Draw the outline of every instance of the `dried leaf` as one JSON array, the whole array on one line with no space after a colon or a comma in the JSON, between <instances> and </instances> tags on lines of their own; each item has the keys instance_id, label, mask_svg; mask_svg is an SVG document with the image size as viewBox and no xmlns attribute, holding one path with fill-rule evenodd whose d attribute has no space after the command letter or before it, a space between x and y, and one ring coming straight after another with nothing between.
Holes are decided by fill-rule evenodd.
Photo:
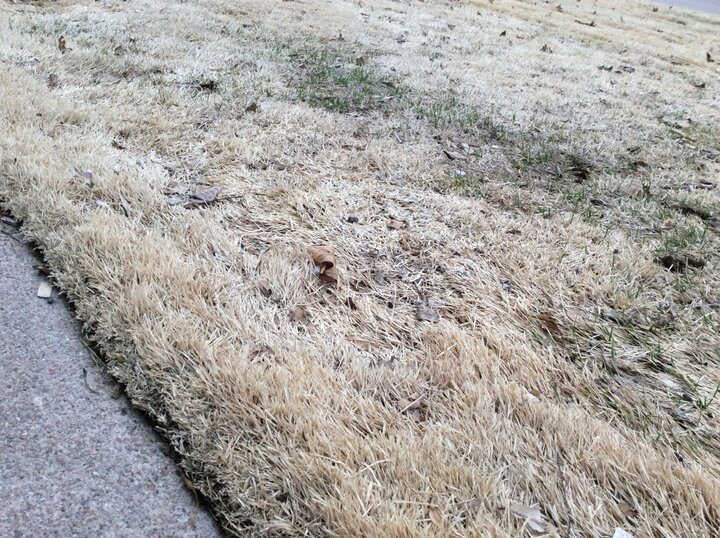
<instances>
[{"instance_id":1,"label":"dried leaf","mask_svg":"<svg viewBox=\"0 0 720 538\"><path fill-rule=\"evenodd\" d=\"M265 284L261 284L258 288L260 292L265 298L269 298L271 297L273 292L271 288Z\"/></svg>"},{"instance_id":2,"label":"dried leaf","mask_svg":"<svg viewBox=\"0 0 720 538\"><path fill-rule=\"evenodd\" d=\"M538 321L540 321L544 328L550 332L557 334L561 334L561 330L559 325L553 317L548 314L542 314L537 316Z\"/></svg>"},{"instance_id":3,"label":"dried leaf","mask_svg":"<svg viewBox=\"0 0 720 538\"><path fill-rule=\"evenodd\" d=\"M38 298L48 299L52 297L52 287L50 283L44 280L40 284L38 288L37 295Z\"/></svg>"},{"instance_id":4,"label":"dried leaf","mask_svg":"<svg viewBox=\"0 0 720 538\"><path fill-rule=\"evenodd\" d=\"M302 306L296 305L289 308L289 315L290 319L294 322L300 323L304 323L307 319L307 315L305 310Z\"/></svg>"},{"instance_id":5,"label":"dried leaf","mask_svg":"<svg viewBox=\"0 0 720 538\"><path fill-rule=\"evenodd\" d=\"M401 412L411 411L412 410L419 409L423 406L424 402L424 396L411 397L409 398L399 398L397 402L398 407Z\"/></svg>"},{"instance_id":6,"label":"dried leaf","mask_svg":"<svg viewBox=\"0 0 720 538\"><path fill-rule=\"evenodd\" d=\"M181 474L182 478L187 488L192 492L195 497L196 505L199 505L199 499L197 491L194 485L193 481L184 474Z\"/></svg>"},{"instance_id":7,"label":"dried leaf","mask_svg":"<svg viewBox=\"0 0 720 538\"><path fill-rule=\"evenodd\" d=\"M435 507L429 507L428 514L430 519L437 527L442 528L443 526L442 515L439 509Z\"/></svg>"},{"instance_id":8,"label":"dried leaf","mask_svg":"<svg viewBox=\"0 0 720 538\"><path fill-rule=\"evenodd\" d=\"M541 533L547 529L547 524L544 520L542 514L536 505L530 507L523 505L513 503L510 507L510 511L517 516L525 519L525 522L529 528L536 532Z\"/></svg>"},{"instance_id":9,"label":"dried leaf","mask_svg":"<svg viewBox=\"0 0 720 538\"><path fill-rule=\"evenodd\" d=\"M251 362L261 355L267 353L272 354L273 350L268 346L264 344L257 344L250 350L249 355Z\"/></svg>"},{"instance_id":10,"label":"dried leaf","mask_svg":"<svg viewBox=\"0 0 720 538\"><path fill-rule=\"evenodd\" d=\"M335 266L335 257L334 248L329 246L310 246L307 250L314 264L324 271Z\"/></svg>"},{"instance_id":11,"label":"dried leaf","mask_svg":"<svg viewBox=\"0 0 720 538\"><path fill-rule=\"evenodd\" d=\"M592 168L590 164L579 160L574 160L573 165L569 169L568 167L568 172L576 178L576 182L581 182L590 178Z\"/></svg>"},{"instance_id":12,"label":"dried leaf","mask_svg":"<svg viewBox=\"0 0 720 538\"><path fill-rule=\"evenodd\" d=\"M332 284L337 283L338 277L334 248L329 246L312 246L307 249L308 253L319 272L318 275L321 281L325 283Z\"/></svg>"},{"instance_id":13,"label":"dried leaf","mask_svg":"<svg viewBox=\"0 0 720 538\"><path fill-rule=\"evenodd\" d=\"M707 190L711 190L716 188L716 185L711 181L704 179L700 179L697 184L693 185L697 188Z\"/></svg>"},{"instance_id":14,"label":"dried leaf","mask_svg":"<svg viewBox=\"0 0 720 538\"><path fill-rule=\"evenodd\" d=\"M63 54L65 54L67 50L66 41L63 35L61 35L58 39L58 47L59 51Z\"/></svg>"},{"instance_id":15,"label":"dried leaf","mask_svg":"<svg viewBox=\"0 0 720 538\"><path fill-rule=\"evenodd\" d=\"M370 350L373 346L373 342L369 340L353 336L346 336L345 338L349 341L353 343L356 347L362 351L366 351Z\"/></svg>"},{"instance_id":16,"label":"dried leaf","mask_svg":"<svg viewBox=\"0 0 720 538\"><path fill-rule=\"evenodd\" d=\"M188 205L194 205L209 204L217 201L218 196L221 192L221 188L217 186L213 186L206 189L200 190L192 194L191 195L191 199Z\"/></svg>"},{"instance_id":17,"label":"dried leaf","mask_svg":"<svg viewBox=\"0 0 720 538\"><path fill-rule=\"evenodd\" d=\"M245 111L253 113L258 111L258 106L256 102L252 102L251 104L246 107Z\"/></svg>"},{"instance_id":18,"label":"dried leaf","mask_svg":"<svg viewBox=\"0 0 720 538\"><path fill-rule=\"evenodd\" d=\"M81 170L77 172L77 176L83 179L83 181L88 187L92 188L94 185L94 173L90 170Z\"/></svg>"},{"instance_id":19,"label":"dried leaf","mask_svg":"<svg viewBox=\"0 0 720 538\"><path fill-rule=\"evenodd\" d=\"M591 197L590 196L589 201L592 205L600 206L608 208L613 207L610 203L603 199L596 197Z\"/></svg>"},{"instance_id":20,"label":"dried leaf","mask_svg":"<svg viewBox=\"0 0 720 538\"><path fill-rule=\"evenodd\" d=\"M447 150L443 150L443 152L448 159L453 160L466 160L467 158L466 156L460 153Z\"/></svg>"},{"instance_id":21,"label":"dried leaf","mask_svg":"<svg viewBox=\"0 0 720 538\"><path fill-rule=\"evenodd\" d=\"M624 501L618 503L617 507L622 513L626 517L636 517L638 514L638 510L628 503Z\"/></svg>"},{"instance_id":22,"label":"dried leaf","mask_svg":"<svg viewBox=\"0 0 720 538\"><path fill-rule=\"evenodd\" d=\"M685 214L693 215L698 217L704 220L711 220L713 217L712 213L702 208L696 207L692 205L685 203L679 203L667 206Z\"/></svg>"}]
</instances>

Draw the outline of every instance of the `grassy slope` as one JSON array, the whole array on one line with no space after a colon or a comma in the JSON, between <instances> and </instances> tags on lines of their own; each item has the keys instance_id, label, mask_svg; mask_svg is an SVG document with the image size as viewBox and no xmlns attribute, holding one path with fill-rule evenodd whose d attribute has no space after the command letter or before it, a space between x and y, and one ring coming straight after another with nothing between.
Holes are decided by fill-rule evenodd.
<instances>
[{"instance_id":1,"label":"grassy slope","mask_svg":"<svg viewBox=\"0 0 720 538\"><path fill-rule=\"evenodd\" d=\"M0 127L0 196L44 251L57 277L135 403L150 412L184 458L185 470L233 532L392 535L445 533L515 535L524 522L509 510L513 503L538 505L552 532L608 536L617 525L642 535L704 535L720 523L719 397L717 231L719 153L717 64L705 62L706 51L720 57L717 19L622 2L552 4L463 2L217 2L0 4ZM335 288L321 288L305 249L315 243L335 246L341 278ZM215 184L223 188L219 202L206 208L184 209L188 194ZM706 264L702 270L684 266L688 259ZM56 49L62 33L70 50Z\"/></svg>"}]
</instances>

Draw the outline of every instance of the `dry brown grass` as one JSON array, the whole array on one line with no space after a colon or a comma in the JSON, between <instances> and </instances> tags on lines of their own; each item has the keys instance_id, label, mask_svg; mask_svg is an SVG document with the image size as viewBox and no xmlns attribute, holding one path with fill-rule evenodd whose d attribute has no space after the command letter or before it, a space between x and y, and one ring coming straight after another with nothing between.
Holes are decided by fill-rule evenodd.
<instances>
[{"instance_id":1,"label":"dry brown grass","mask_svg":"<svg viewBox=\"0 0 720 538\"><path fill-rule=\"evenodd\" d=\"M512 536L531 531L512 505L538 506L552 535L609 537L617 526L641 536L712 536L720 524L720 397L712 398L720 381L718 210L720 75L705 53L720 59L719 19L616 0L554 4L524 2L254 1L108 2L0 3L0 200L23 221L23 232L42 249L62 289L136 405L148 411L182 457L183 468L229 531L236 534L380 536L439 535ZM305 249L312 244L335 247L340 277L336 287L322 287ZM217 203L185 208L189 194L210 186L223 188ZM704 268L662 266L663 256L704 261ZM56 47L60 34L67 40L64 55Z\"/></svg>"}]
</instances>

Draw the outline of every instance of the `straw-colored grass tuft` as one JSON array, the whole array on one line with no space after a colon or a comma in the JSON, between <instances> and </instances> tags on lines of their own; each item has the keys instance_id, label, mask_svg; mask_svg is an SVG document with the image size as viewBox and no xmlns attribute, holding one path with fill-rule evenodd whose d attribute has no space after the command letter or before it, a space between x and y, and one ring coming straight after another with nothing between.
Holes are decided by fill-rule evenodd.
<instances>
[{"instance_id":1,"label":"straw-colored grass tuft","mask_svg":"<svg viewBox=\"0 0 720 538\"><path fill-rule=\"evenodd\" d=\"M562 3L383 0L72 2L0 2L0 198L43 252L54 276L135 405L147 411L181 456L183 469L231 534L260 535L413 536L512 536L535 533L568 536L611 536L618 527L639 536L713 536L720 526L720 364L718 242L720 128L720 57L720 18L616 0Z\"/></svg>"}]
</instances>

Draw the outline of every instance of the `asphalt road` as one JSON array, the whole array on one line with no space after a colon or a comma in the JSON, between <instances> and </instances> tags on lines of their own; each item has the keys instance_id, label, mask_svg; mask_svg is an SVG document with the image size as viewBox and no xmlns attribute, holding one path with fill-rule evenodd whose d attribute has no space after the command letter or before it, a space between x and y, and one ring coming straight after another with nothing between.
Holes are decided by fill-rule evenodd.
<instances>
[{"instance_id":1,"label":"asphalt road","mask_svg":"<svg viewBox=\"0 0 720 538\"><path fill-rule=\"evenodd\" d=\"M53 301L37 298L38 288L43 279L32 266L38 262L27 247L6 233L0 233L0 536L10 538L35 537L209 537L221 535L209 513L196 505L196 500L177 472L167 446L155 433L145 418L131 408L124 396L114 399L117 394L114 382L106 376L80 338L79 324L75 321L67 304L53 292Z\"/></svg>"}]
</instances>

